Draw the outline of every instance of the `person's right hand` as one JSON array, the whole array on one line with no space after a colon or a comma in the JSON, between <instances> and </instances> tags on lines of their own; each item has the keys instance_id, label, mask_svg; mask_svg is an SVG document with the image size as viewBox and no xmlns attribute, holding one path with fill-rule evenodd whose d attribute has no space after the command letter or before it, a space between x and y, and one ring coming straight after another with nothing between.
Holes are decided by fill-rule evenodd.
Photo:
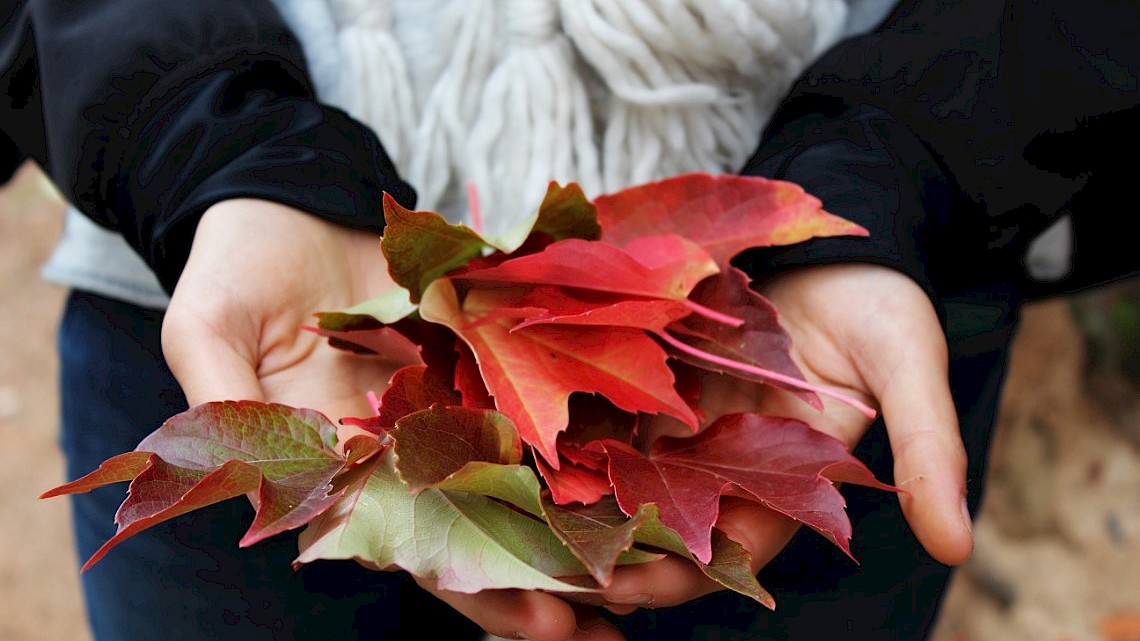
<instances>
[{"instance_id":1,"label":"person's right hand","mask_svg":"<svg viewBox=\"0 0 1140 641\"><path fill-rule=\"evenodd\" d=\"M939 320L927 295L912 279L890 268L863 264L809 267L777 277L759 290L779 309L781 323L793 338L792 355L808 381L837 390L880 409L886 424L895 465L895 483L906 491L899 494L902 511L914 534L933 558L947 564L963 563L970 555L973 543L970 519L965 502L966 457L949 388L947 346ZM855 448L872 421L850 406L825 396L822 415L785 391L770 389L757 394L755 384L735 385L732 378L704 391L708 415L747 411L797 418ZM659 561L619 568L605 595L613 612L626 613L639 606L667 607L723 588L705 577L688 561L671 555ZM725 498L717 526L752 554L753 571L758 571L788 543L799 524L750 500Z\"/></svg>"}]
</instances>

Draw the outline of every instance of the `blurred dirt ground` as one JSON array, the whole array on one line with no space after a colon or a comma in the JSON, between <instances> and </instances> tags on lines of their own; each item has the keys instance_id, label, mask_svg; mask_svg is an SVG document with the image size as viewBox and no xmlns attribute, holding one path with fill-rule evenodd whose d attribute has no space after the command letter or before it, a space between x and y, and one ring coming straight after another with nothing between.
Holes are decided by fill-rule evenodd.
<instances>
[{"instance_id":1,"label":"blurred dirt ground","mask_svg":"<svg viewBox=\"0 0 1140 641\"><path fill-rule=\"evenodd\" d=\"M954 580L935 641L1140 641L1140 354L1140 283L1133 281L1069 299L1040 303L1028 308L1017 343L994 449L988 500L976 527L976 554ZM64 291L39 280L38 267L50 252L61 227L61 210L37 172L26 166L17 180L0 192L0 515L0 641L88 640L65 500L37 501L36 494L64 480L62 460L57 448L55 331Z\"/></svg>"}]
</instances>

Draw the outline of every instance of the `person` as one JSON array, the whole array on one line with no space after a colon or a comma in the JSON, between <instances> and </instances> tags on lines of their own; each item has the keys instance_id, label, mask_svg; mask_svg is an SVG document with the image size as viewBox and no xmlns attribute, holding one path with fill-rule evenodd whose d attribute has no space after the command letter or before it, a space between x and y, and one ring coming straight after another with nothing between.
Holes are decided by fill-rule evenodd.
<instances>
[{"instance_id":1,"label":"person","mask_svg":"<svg viewBox=\"0 0 1140 641\"><path fill-rule=\"evenodd\" d=\"M745 545L780 606L774 614L712 586L676 558L621 570L599 610L538 592L503 591L466 595L415 588L404 574L371 572L341 562L288 570L296 540L283 536L243 551L233 546L249 518L249 507L233 501L137 535L83 577L96 638L265 638L442 636L477 639L479 630L537 639L696 638L925 638L951 569L971 551L969 515L981 499L986 450L1018 305L1024 298L1066 291L1137 272L1137 260L1106 217L1130 166L1107 163L1100 145L1136 132L1135 47L1128 47L1129 7L1088 2L1077 9L1006 2L902 2L874 31L842 41L810 67L775 113L744 172L796 180L835 211L871 229L870 241L826 239L787 249L751 251L738 261L780 309L807 377L876 403L884 418L874 424L833 406L815 424L843 439L880 476L906 489L897 503L854 487L843 488L855 530L856 567L820 539L760 508L728 503L719 525ZM72 293L60 330L63 441L72 476L84 473L109 456L133 448L142 435L185 405L220 398L268 399L321 409L332 416L358 414L375 371L330 350L296 328L314 310L342 307L366 298L375 285L377 203L384 190L410 208L415 195L385 151L399 134L331 107L314 93L321 40L312 33L303 51L295 37L319 22L281 20L304 3L122 2L7 2L0 17L1 128L19 150L40 162L79 210L131 246L171 298L165 312L84 289ZM471 136L474 153L448 165L411 162L412 184L439 200L464 162L493 187L505 182L488 161L508 132L494 118L464 132L471 106L458 91L435 107L440 120L423 129L434 151ZM581 137L608 140L615 155L626 139L663 140L674 130L633 127L665 93L700 103L699 82L657 92L614 78L615 96L642 100L611 120L624 126ZM1072 266L1048 284L1027 278L1021 262L1032 239L1059 220L1073 228ZM75 499L76 529L81 556L109 537L116 493ZM798 54L766 66L792 76L843 32L821 12L812 29L781 41ZM503 88L486 59L463 54L457 87ZM603 189L608 170L581 149L578 169ZM756 400L761 409L794 414L803 410L776 393ZM496 19L492 13L452 43L458 51ZM621 21L600 22L585 15L582 38ZM716 121L738 139L737 114ZM585 2L565 2L565 28ZM554 64L566 50L530 57ZM648 158L675 172L664 151ZM758 133L766 112L749 114ZM382 48L370 59L397 60Z\"/></svg>"}]
</instances>

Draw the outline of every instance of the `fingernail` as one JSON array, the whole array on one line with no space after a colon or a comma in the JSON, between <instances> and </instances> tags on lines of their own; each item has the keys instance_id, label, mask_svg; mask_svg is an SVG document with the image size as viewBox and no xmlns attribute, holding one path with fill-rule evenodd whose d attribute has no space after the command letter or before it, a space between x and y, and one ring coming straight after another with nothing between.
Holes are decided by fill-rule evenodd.
<instances>
[{"instance_id":1,"label":"fingernail","mask_svg":"<svg viewBox=\"0 0 1140 641\"><path fill-rule=\"evenodd\" d=\"M972 526L972 519L966 499L964 496L961 500L961 511L963 522L967 529L971 534L973 533Z\"/></svg>"},{"instance_id":2,"label":"fingernail","mask_svg":"<svg viewBox=\"0 0 1140 641\"><path fill-rule=\"evenodd\" d=\"M628 605L649 605L652 601L652 595L645 593L641 593L633 595L619 595L608 599L609 602L617 604Z\"/></svg>"}]
</instances>

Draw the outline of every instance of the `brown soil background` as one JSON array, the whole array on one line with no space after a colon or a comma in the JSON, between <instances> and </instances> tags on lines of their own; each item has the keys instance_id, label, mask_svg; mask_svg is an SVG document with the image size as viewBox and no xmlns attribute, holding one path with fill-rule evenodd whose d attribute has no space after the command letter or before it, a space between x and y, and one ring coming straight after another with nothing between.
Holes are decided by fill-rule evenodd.
<instances>
[{"instance_id":1,"label":"brown soil background","mask_svg":"<svg viewBox=\"0 0 1140 641\"><path fill-rule=\"evenodd\" d=\"M1140 283L1134 281L1077 297L1029 306L1016 345L991 466L990 494L976 526L977 546L974 557L954 579L935 641L1140 641L1140 385L1136 310L1140 304ZM36 170L26 166L17 179L0 193L0 515L0 641L88 640L65 500L37 501L38 493L64 481L62 459L57 447L55 330L64 292L39 280L38 269L59 236L62 211Z\"/></svg>"}]
</instances>

